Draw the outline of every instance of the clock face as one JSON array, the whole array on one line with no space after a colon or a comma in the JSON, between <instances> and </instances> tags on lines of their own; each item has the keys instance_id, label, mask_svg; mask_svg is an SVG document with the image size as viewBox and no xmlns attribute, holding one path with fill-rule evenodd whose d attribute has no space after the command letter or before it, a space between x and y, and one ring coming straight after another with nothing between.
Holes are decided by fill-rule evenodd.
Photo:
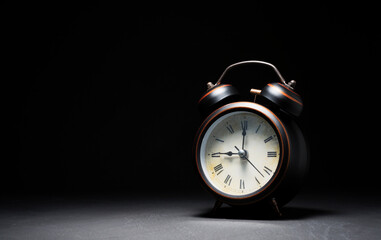
<instances>
[{"instance_id":1,"label":"clock face","mask_svg":"<svg viewBox=\"0 0 381 240\"><path fill-rule=\"evenodd\" d=\"M211 124L205 133L200 146L199 158L202 174L205 180L210 187L220 194L230 198L235 198L250 197L262 191L272 180L276 175L280 164L281 149L279 137L275 127L271 124L267 118L251 111L234 111L221 116Z\"/></svg>"}]
</instances>

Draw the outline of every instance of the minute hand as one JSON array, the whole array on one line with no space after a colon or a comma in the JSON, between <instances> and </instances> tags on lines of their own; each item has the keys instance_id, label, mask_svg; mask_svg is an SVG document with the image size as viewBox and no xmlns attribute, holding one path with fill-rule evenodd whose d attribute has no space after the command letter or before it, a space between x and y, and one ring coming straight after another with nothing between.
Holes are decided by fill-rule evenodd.
<instances>
[{"instance_id":1,"label":"minute hand","mask_svg":"<svg viewBox=\"0 0 381 240\"><path fill-rule=\"evenodd\" d=\"M243 157L255 168L262 177L264 177L264 176L252 163L246 156Z\"/></svg>"},{"instance_id":2,"label":"minute hand","mask_svg":"<svg viewBox=\"0 0 381 240\"><path fill-rule=\"evenodd\" d=\"M242 149L244 150L245 137L246 135L247 121L243 122L241 122L242 134Z\"/></svg>"}]
</instances>

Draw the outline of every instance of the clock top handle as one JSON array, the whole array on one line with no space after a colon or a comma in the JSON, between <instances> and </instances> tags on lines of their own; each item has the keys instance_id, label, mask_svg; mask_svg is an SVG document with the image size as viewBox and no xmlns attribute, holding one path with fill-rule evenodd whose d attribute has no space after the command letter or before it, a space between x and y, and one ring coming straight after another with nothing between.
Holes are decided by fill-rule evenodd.
<instances>
[{"instance_id":1,"label":"clock top handle","mask_svg":"<svg viewBox=\"0 0 381 240\"><path fill-rule=\"evenodd\" d=\"M272 64L267 62L255 60L246 60L248 61L243 61L232 64L227 67L221 75L219 79L217 80L216 84L214 84L210 82L207 83L208 89L220 84L226 73L233 68L237 67L238 66L250 64L259 64L266 65L272 67L280 79L281 82L285 85L292 89L295 87L296 83L296 81L295 80L291 80L288 84L283 77L276 67Z\"/></svg>"},{"instance_id":2,"label":"clock top handle","mask_svg":"<svg viewBox=\"0 0 381 240\"><path fill-rule=\"evenodd\" d=\"M222 80L228 71L238 66L250 64L260 64L272 67L280 79L280 83L268 83L262 90L252 89L249 92L255 95L260 95L276 105L281 109L290 115L298 117L301 113L303 108L303 103L301 97L294 90L296 83L295 79L287 83L276 67L268 62L253 60L249 60L247 61L237 62L227 67L222 74L216 83L216 84L209 82L207 84L208 90L201 98L198 105L200 110L204 115L225 104L240 100L240 95L236 89L230 84L221 84Z\"/></svg>"}]
</instances>

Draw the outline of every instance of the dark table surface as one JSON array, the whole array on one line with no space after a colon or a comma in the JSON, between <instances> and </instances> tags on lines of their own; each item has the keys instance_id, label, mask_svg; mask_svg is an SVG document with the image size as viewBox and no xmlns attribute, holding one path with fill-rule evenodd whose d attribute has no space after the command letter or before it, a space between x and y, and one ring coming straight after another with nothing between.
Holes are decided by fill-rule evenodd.
<instances>
[{"instance_id":1,"label":"dark table surface","mask_svg":"<svg viewBox=\"0 0 381 240\"><path fill-rule=\"evenodd\" d=\"M279 218L272 213L259 213L251 211L237 211L233 208L223 205L215 214L211 214L213 200L210 196L202 194L160 195L153 197L146 197L142 195L126 196L92 196L73 197L61 196L7 197L2 199L0 209L0 240L29 239L43 240L48 239L90 239L94 240L101 239L232 239L320 239L381 239L381 199L380 195L326 192L328 193L318 193L301 193L290 203L281 209L283 216Z\"/></svg>"}]
</instances>

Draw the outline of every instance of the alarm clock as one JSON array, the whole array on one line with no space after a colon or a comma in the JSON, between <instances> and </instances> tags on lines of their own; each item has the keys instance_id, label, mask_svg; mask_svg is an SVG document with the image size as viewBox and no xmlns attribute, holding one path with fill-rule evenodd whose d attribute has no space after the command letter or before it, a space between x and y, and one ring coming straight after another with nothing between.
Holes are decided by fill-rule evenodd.
<instances>
[{"instance_id":1,"label":"alarm clock","mask_svg":"<svg viewBox=\"0 0 381 240\"><path fill-rule=\"evenodd\" d=\"M272 205L280 215L279 208L289 202L297 193L300 188L309 166L309 161L306 141L297 120L303 110L303 103L299 94L295 92L296 82L293 80L287 83L275 66L267 62L251 60L236 63L227 67L215 84L209 82L207 91L203 94L198 103L199 108L204 119L195 137L194 152L197 171L202 184L216 199L215 209L219 207L224 203L234 206L250 206L259 207ZM272 67L280 78L279 82L269 83L261 90L251 88L250 93L254 95L254 101L242 101L239 92L230 84L221 83L222 79L229 70L235 67L249 64L260 64ZM256 101L258 97L262 100L260 104Z\"/></svg>"}]
</instances>

